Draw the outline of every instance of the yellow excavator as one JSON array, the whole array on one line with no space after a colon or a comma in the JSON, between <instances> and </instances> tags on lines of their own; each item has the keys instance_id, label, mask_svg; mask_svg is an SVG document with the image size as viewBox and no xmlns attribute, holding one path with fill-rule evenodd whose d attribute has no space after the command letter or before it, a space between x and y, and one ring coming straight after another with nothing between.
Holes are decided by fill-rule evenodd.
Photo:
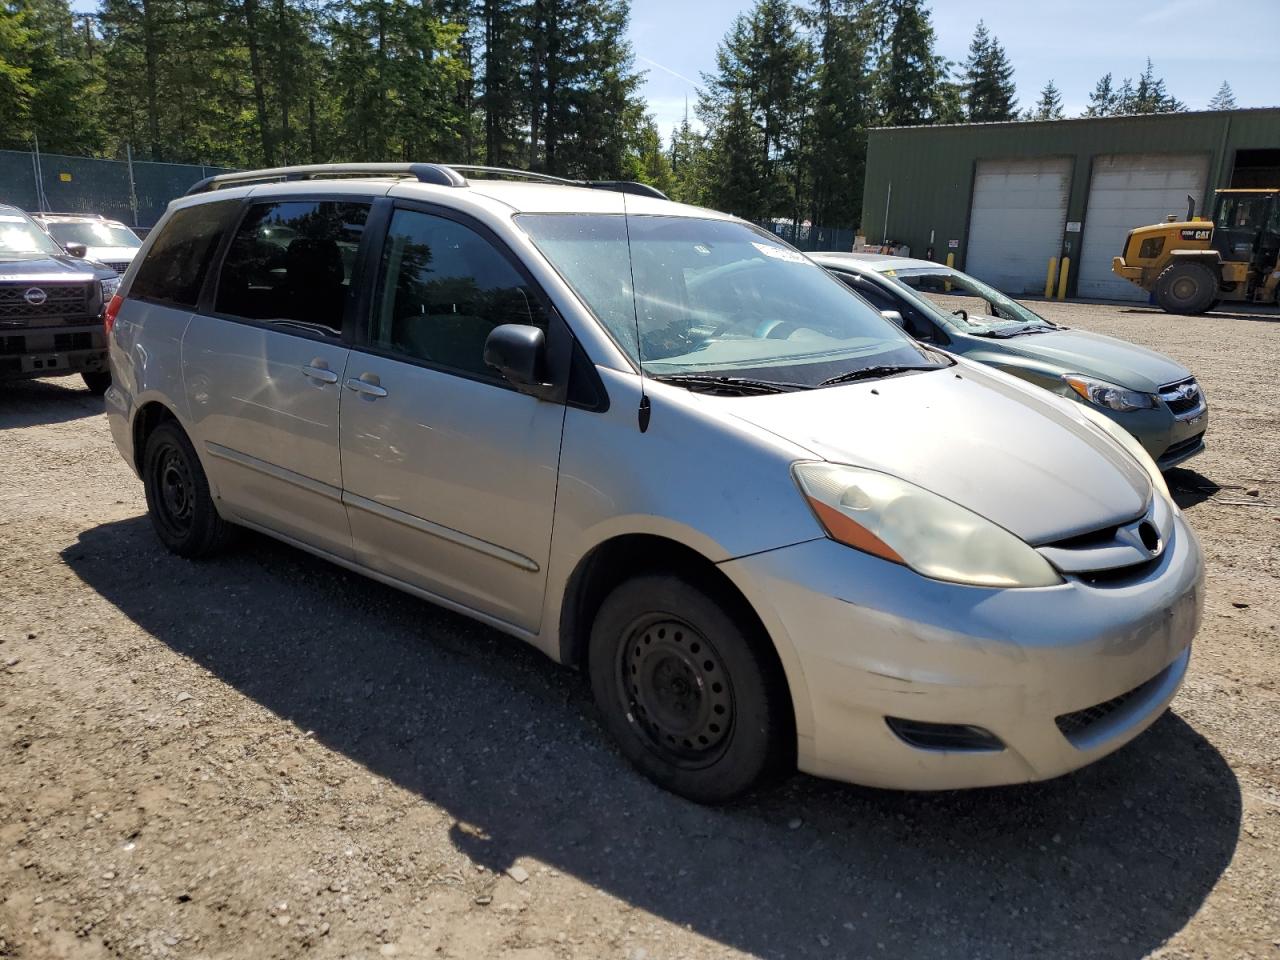
<instances>
[{"instance_id":1,"label":"yellow excavator","mask_svg":"<svg viewBox=\"0 0 1280 960\"><path fill-rule=\"evenodd\" d=\"M1259 189L1225 189L1216 191L1212 220L1204 220L1194 216L1194 199L1189 196L1186 220L1170 215L1165 223L1135 228L1126 237L1122 256L1113 258L1113 272L1149 292L1163 309L1174 314L1201 314L1223 301L1275 304L1280 290L1280 188Z\"/></svg>"}]
</instances>

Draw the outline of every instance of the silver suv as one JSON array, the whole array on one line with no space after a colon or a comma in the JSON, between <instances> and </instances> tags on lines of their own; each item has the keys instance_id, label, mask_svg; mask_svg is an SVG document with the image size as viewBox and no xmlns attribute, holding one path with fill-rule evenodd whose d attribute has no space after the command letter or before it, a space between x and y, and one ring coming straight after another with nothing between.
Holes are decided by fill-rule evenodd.
<instances>
[{"instance_id":1,"label":"silver suv","mask_svg":"<svg viewBox=\"0 0 1280 960\"><path fill-rule=\"evenodd\" d=\"M236 525L260 531L515 635L586 673L605 722L627 756L656 782L700 802L724 801L793 766L828 777L897 788L953 788L1044 779L1087 764L1134 738L1162 713L1183 680L1202 607L1202 553L1150 458L1128 434L1094 411L913 340L800 253L741 220L673 203L642 184L580 183L481 168L388 164L291 168L216 176L173 204L127 273L107 316L113 382L106 404L117 446L143 480L154 528L165 546L188 558L213 552Z\"/></svg>"}]
</instances>

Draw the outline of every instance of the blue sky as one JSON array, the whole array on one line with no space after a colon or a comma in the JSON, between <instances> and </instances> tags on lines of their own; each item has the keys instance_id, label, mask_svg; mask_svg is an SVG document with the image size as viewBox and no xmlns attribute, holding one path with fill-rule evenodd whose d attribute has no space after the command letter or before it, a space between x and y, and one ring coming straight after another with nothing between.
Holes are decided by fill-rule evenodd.
<instances>
[{"instance_id":1,"label":"blue sky","mask_svg":"<svg viewBox=\"0 0 1280 960\"><path fill-rule=\"evenodd\" d=\"M1118 86L1124 76L1138 77L1149 56L1171 92L1193 109L1203 109L1224 79L1230 82L1240 107L1269 106L1280 102L1276 70L1280 48L1274 40L1277 8L1275 0L1239 0L1225 7L1200 0L1072 0L1052 5L1044 0L933 0L931 5L939 51L951 60L964 61L976 22L982 18L1004 46L1015 69L1020 105L1029 106L1049 78L1060 88L1068 117L1082 112L1096 80L1110 70ZM665 137L682 116L686 95L692 109L701 72L713 70L716 47L735 15L751 8L750 0L632 0L631 38L638 68L648 71L643 91Z\"/></svg>"}]
</instances>

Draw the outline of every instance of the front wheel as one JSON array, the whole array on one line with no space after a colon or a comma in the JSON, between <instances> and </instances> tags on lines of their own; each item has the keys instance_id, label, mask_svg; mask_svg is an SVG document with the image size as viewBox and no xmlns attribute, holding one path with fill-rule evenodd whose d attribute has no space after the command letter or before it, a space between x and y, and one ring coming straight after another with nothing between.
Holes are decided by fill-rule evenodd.
<instances>
[{"instance_id":1,"label":"front wheel","mask_svg":"<svg viewBox=\"0 0 1280 960\"><path fill-rule=\"evenodd\" d=\"M170 420L158 425L146 440L143 459L143 480L149 515L158 537L169 550L188 559L214 554L229 538L233 529L218 513L209 489L207 478L189 439L177 422Z\"/></svg>"},{"instance_id":2,"label":"front wheel","mask_svg":"<svg viewBox=\"0 0 1280 960\"><path fill-rule=\"evenodd\" d=\"M1216 276L1205 264L1197 262L1174 263L1162 271L1157 279L1155 290L1156 300L1162 308L1171 313L1186 315L1202 314L1209 309L1218 296L1218 285Z\"/></svg>"},{"instance_id":3,"label":"front wheel","mask_svg":"<svg viewBox=\"0 0 1280 960\"><path fill-rule=\"evenodd\" d=\"M698 803L722 803L742 794L783 768L794 740L784 681L758 627L727 603L688 579L676 575L648 574L623 582L605 599L592 626L588 667L594 698L610 731L629 760L656 783Z\"/></svg>"},{"instance_id":4,"label":"front wheel","mask_svg":"<svg viewBox=\"0 0 1280 960\"><path fill-rule=\"evenodd\" d=\"M81 374L83 380L89 392L97 396L103 396L111 384L111 375L109 371L89 371Z\"/></svg>"}]
</instances>

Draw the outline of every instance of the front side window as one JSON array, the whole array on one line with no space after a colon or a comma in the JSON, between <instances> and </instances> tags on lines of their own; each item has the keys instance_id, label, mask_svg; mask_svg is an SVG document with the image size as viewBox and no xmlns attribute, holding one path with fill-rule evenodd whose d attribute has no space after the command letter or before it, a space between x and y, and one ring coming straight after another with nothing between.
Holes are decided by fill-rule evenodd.
<instances>
[{"instance_id":1,"label":"front side window","mask_svg":"<svg viewBox=\"0 0 1280 960\"><path fill-rule=\"evenodd\" d=\"M32 220L23 213L0 213L0 261L7 260L33 259L63 254L63 250Z\"/></svg>"},{"instance_id":2,"label":"front side window","mask_svg":"<svg viewBox=\"0 0 1280 960\"><path fill-rule=\"evenodd\" d=\"M483 351L488 334L499 324L536 325L546 330L546 317L528 284L509 260L487 239L465 225L446 218L409 210L395 211L384 246L370 339L373 345L414 359L464 373L498 379L497 373L483 362Z\"/></svg>"},{"instance_id":3,"label":"front side window","mask_svg":"<svg viewBox=\"0 0 1280 960\"><path fill-rule=\"evenodd\" d=\"M158 237L154 240L129 289L129 296L153 300L190 309L195 309L210 261L240 204L236 201L218 201L198 204L178 210L167 220Z\"/></svg>"},{"instance_id":4,"label":"front side window","mask_svg":"<svg viewBox=\"0 0 1280 960\"><path fill-rule=\"evenodd\" d=\"M1234 197L1228 196L1222 203L1216 223L1217 227L1227 229L1247 229L1256 227L1261 221L1266 201L1259 197Z\"/></svg>"},{"instance_id":5,"label":"front side window","mask_svg":"<svg viewBox=\"0 0 1280 960\"><path fill-rule=\"evenodd\" d=\"M90 247L104 247L137 248L142 244L139 238L128 228L123 225L97 221L74 222L50 222L47 229L60 244L78 243Z\"/></svg>"},{"instance_id":6,"label":"front side window","mask_svg":"<svg viewBox=\"0 0 1280 960\"><path fill-rule=\"evenodd\" d=\"M620 214L525 214L516 221L623 349L651 375L753 378L788 387L815 386L863 368L898 366L927 369L942 363L807 257L768 234L736 221L670 216L628 216Z\"/></svg>"},{"instance_id":7,"label":"front side window","mask_svg":"<svg viewBox=\"0 0 1280 960\"><path fill-rule=\"evenodd\" d=\"M966 333L1001 337L1029 331L1054 329L1054 325L1024 305L976 278L944 266L884 270L884 274L908 289L929 300L947 316L947 322Z\"/></svg>"},{"instance_id":8,"label":"front side window","mask_svg":"<svg viewBox=\"0 0 1280 960\"><path fill-rule=\"evenodd\" d=\"M356 255L370 207L366 202L301 200L263 203L250 206L232 240L219 277L214 312L254 320L285 323L332 337L340 336Z\"/></svg>"}]
</instances>

